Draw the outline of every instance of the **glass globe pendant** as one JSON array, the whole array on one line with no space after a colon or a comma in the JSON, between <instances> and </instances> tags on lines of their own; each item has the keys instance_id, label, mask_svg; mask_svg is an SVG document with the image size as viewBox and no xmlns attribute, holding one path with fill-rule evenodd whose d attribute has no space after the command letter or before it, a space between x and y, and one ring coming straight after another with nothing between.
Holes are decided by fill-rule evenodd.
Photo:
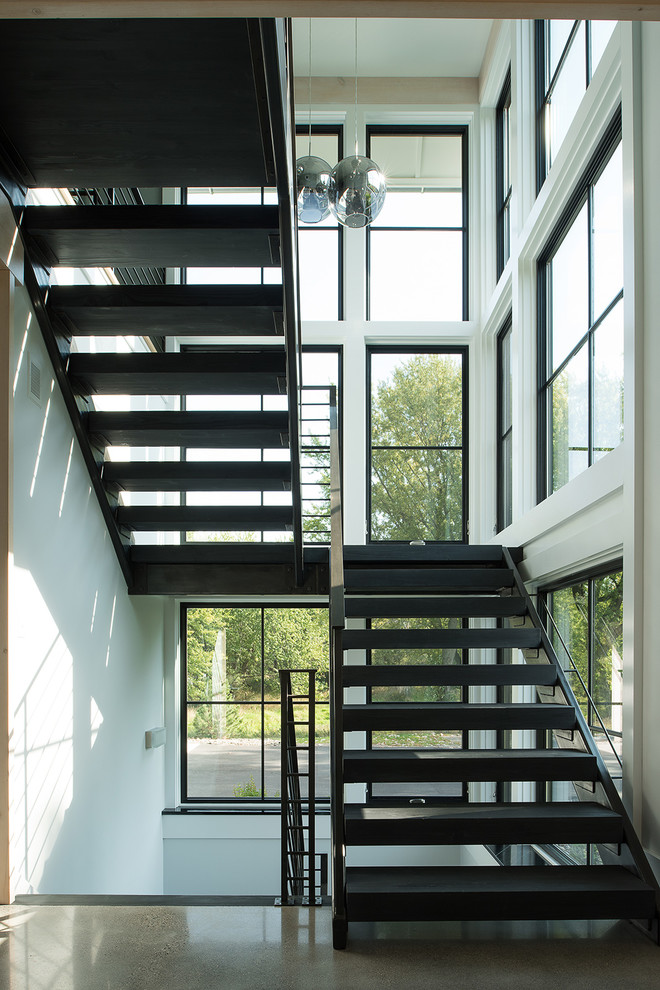
<instances>
[{"instance_id":1,"label":"glass globe pendant","mask_svg":"<svg viewBox=\"0 0 660 990\"><path fill-rule=\"evenodd\" d=\"M319 157L308 155L297 160L296 165L297 195L297 212L299 220L308 224L318 223L327 217L330 213L329 195L331 167L328 163Z\"/></svg>"},{"instance_id":2,"label":"glass globe pendant","mask_svg":"<svg viewBox=\"0 0 660 990\"><path fill-rule=\"evenodd\" d=\"M330 210L340 223L351 228L361 228L369 224L379 215L385 202L386 190L385 178L374 161L367 157L356 154L345 158L336 165L331 174L330 183Z\"/></svg>"}]
</instances>

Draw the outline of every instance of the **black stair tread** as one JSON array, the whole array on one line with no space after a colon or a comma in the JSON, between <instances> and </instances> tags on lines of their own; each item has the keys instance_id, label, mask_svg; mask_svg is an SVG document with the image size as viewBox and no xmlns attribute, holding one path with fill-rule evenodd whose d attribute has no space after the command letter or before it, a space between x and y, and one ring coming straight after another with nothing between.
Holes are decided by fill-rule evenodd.
<instances>
[{"instance_id":1,"label":"black stair tread","mask_svg":"<svg viewBox=\"0 0 660 990\"><path fill-rule=\"evenodd\" d=\"M49 292L48 305L51 316L58 316L75 335L90 335L150 334L183 336L190 335L270 335L281 332L282 285L173 285L137 286L112 285L92 286L52 286Z\"/></svg>"},{"instance_id":2,"label":"black stair tread","mask_svg":"<svg viewBox=\"0 0 660 990\"><path fill-rule=\"evenodd\" d=\"M346 871L348 920L460 919L591 918L651 918L655 913L655 891L641 879L622 867L596 866L592 867L570 866L512 867L487 866L483 867L349 867Z\"/></svg>"},{"instance_id":3,"label":"black stair tread","mask_svg":"<svg viewBox=\"0 0 660 990\"><path fill-rule=\"evenodd\" d=\"M513 574L508 568L496 567L455 567L448 568L431 567L427 568L350 568L345 571L345 588L347 593L364 593L368 591L401 593L438 591L460 593L472 593L480 590L493 591L513 585Z\"/></svg>"},{"instance_id":4,"label":"black stair tread","mask_svg":"<svg viewBox=\"0 0 660 990\"><path fill-rule=\"evenodd\" d=\"M367 597L347 598L345 604L347 617L377 618L382 617L457 617L461 618L482 617L521 616L525 614L526 607L522 598L518 596L483 595L479 596L406 597Z\"/></svg>"},{"instance_id":5,"label":"black stair tread","mask_svg":"<svg viewBox=\"0 0 660 990\"><path fill-rule=\"evenodd\" d=\"M25 209L22 225L24 232L34 239L44 255L46 263L77 267L94 266L191 266L270 267L279 265L279 215L277 206L206 206L147 205L143 206L32 206Z\"/></svg>"},{"instance_id":6,"label":"black stair tread","mask_svg":"<svg viewBox=\"0 0 660 990\"><path fill-rule=\"evenodd\" d=\"M575 728L576 716L572 707L565 705L530 703L505 704L444 702L428 703L388 703L343 705L344 731L365 730L437 730L456 729L475 730L480 729Z\"/></svg>"},{"instance_id":7,"label":"black stair tread","mask_svg":"<svg viewBox=\"0 0 660 990\"><path fill-rule=\"evenodd\" d=\"M388 629L345 630L343 634L343 646L344 650L355 649L477 649L486 648L501 649L505 648L538 649L541 644L541 631L531 627L516 629Z\"/></svg>"},{"instance_id":8,"label":"black stair tread","mask_svg":"<svg viewBox=\"0 0 660 990\"><path fill-rule=\"evenodd\" d=\"M116 511L117 524L139 531L198 530L245 531L268 529L275 530L291 528L293 523L293 508L289 506L167 506L121 506Z\"/></svg>"},{"instance_id":9,"label":"black stair tread","mask_svg":"<svg viewBox=\"0 0 660 990\"><path fill-rule=\"evenodd\" d=\"M474 803L414 806L407 805L375 806L351 804L345 805L346 841L351 844L368 845L422 843L472 844L542 842L596 842L619 843L623 837L623 824L620 815L610 809L594 803L580 802L561 802L542 804L516 802L512 803Z\"/></svg>"},{"instance_id":10,"label":"black stair tread","mask_svg":"<svg viewBox=\"0 0 660 990\"><path fill-rule=\"evenodd\" d=\"M102 438L108 444L131 444L145 446L184 446L222 448L278 448L288 445L288 414L284 412L270 412L140 411L136 412L93 412L86 415L88 433Z\"/></svg>"},{"instance_id":11,"label":"black stair tread","mask_svg":"<svg viewBox=\"0 0 660 990\"><path fill-rule=\"evenodd\" d=\"M289 461L248 462L240 461L105 461L103 468L103 480L106 485L129 491L244 491L291 490L291 466Z\"/></svg>"},{"instance_id":12,"label":"black stair tread","mask_svg":"<svg viewBox=\"0 0 660 990\"><path fill-rule=\"evenodd\" d=\"M435 543L420 545L385 543L372 543L367 545L345 545L344 550L344 562L346 566L373 564L379 566L428 562L451 565L462 564L475 566L479 564L502 564L502 546L493 544ZM514 561L521 558L521 553L516 547L511 550Z\"/></svg>"},{"instance_id":13,"label":"black stair tread","mask_svg":"<svg viewBox=\"0 0 660 990\"><path fill-rule=\"evenodd\" d=\"M343 686L398 686L453 685L484 686L489 685L554 685L557 681L557 672L553 664L462 664L342 665Z\"/></svg>"},{"instance_id":14,"label":"black stair tread","mask_svg":"<svg viewBox=\"0 0 660 990\"><path fill-rule=\"evenodd\" d=\"M68 363L68 374L74 390L80 394L149 394L156 395L197 394L211 395L226 394L239 395L284 394L286 390L286 366L284 349L274 348L267 351L228 351L169 353L121 353L71 354Z\"/></svg>"},{"instance_id":15,"label":"black stair tread","mask_svg":"<svg viewBox=\"0 0 660 990\"><path fill-rule=\"evenodd\" d=\"M376 749L372 750L344 750L344 782L384 781L383 782L420 781L573 780L594 780L598 777L596 759L589 754L568 750L499 750Z\"/></svg>"}]
</instances>

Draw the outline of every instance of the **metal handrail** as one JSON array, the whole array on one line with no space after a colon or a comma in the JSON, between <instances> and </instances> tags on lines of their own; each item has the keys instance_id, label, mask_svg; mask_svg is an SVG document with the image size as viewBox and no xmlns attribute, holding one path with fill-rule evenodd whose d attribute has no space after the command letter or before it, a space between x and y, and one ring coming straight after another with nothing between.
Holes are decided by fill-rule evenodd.
<instances>
[{"instance_id":1,"label":"metal handrail","mask_svg":"<svg viewBox=\"0 0 660 990\"><path fill-rule=\"evenodd\" d=\"M300 433L301 401L300 390L302 354L299 293L295 161L295 114L293 85L292 30L290 19L264 19L259 22L270 132L274 160L280 224L280 255L282 270L284 326L286 352L289 425L289 442L291 461L291 484L293 507L294 565L296 585L303 584L304 571L301 494L300 487Z\"/></svg>"},{"instance_id":2,"label":"metal handrail","mask_svg":"<svg viewBox=\"0 0 660 990\"><path fill-rule=\"evenodd\" d=\"M555 632L569 660L571 665L568 671L576 674L589 704L595 713L604 734L621 769L622 767L622 761L616 750L611 736L605 725L598 709L588 689L562 636L546 602L539 594L533 596L542 604L546 615L550 621Z\"/></svg>"},{"instance_id":3,"label":"metal handrail","mask_svg":"<svg viewBox=\"0 0 660 990\"><path fill-rule=\"evenodd\" d=\"M337 389L333 386L330 390L330 461L331 537L330 560L330 696L331 744L331 862L333 930L342 929L347 925L345 895L343 747L343 683L342 676L343 654L343 632L345 625L345 607L340 454L337 403Z\"/></svg>"}]
</instances>

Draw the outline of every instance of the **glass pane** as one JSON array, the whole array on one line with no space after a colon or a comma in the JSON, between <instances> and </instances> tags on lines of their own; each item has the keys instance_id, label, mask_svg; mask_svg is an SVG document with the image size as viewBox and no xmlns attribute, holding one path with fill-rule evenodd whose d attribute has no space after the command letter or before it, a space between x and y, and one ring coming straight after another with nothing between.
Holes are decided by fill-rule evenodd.
<instances>
[{"instance_id":1,"label":"glass pane","mask_svg":"<svg viewBox=\"0 0 660 990\"><path fill-rule=\"evenodd\" d=\"M593 261L594 287L594 308L593 317L595 321L623 288L623 191L622 168L622 148L620 142L606 167L594 186L593 193Z\"/></svg>"},{"instance_id":2,"label":"glass pane","mask_svg":"<svg viewBox=\"0 0 660 990\"><path fill-rule=\"evenodd\" d=\"M548 81L550 81L554 75L575 22L571 20L551 20L546 22L546 28L548 39Z\"/></svg>"},{"instance_id":3,"label":"glass pane","mask_svg":"<svg viewBox=\"0 0 660 990\"><path fill-rule=\"evenodd\" d=\"M617 23L616 21L590 21L591 41L591 73L592 77L596 70L606 47Z\"/></svg>"},{"instance_id":4,"label":"glass pane","mask_svg":"<svg viewBox=\"0 0 660 990\"><path fill-rule=\"evenodd\" d=\"M500 523L502 528L508 526L512 521L512 434L508 433L502 440L501 447L501 467L502 471L501 486L501 506L502 516Z\"/></svg>"},{"instance_id":5,"label":"glass pane","mask_svg":"<svg viewBox=\"0 0 660 990\"><path fill-rule=\"evenodd\" d=\"M399 650L377 649L371 651L371 664L375 666L436 665L454 665L463 663L463 651L459 649L411 649ZM372 701L381 703L394 702L461 702L461 687L426 685L404 687L396 686L372 687L371 692ZM406 618L379 618L372 620L371 629L461 629L461 620L456 618Z\"/></svg>"},{"instance_id":6,"label":"glass pane","mask_svg":"<svg viewBox=\"0 0 660 990\"><path fill-rule=\"evenodd\" d=\"M232 205L261 205L261 188L253 188L195 187L188 187L187 192L187 205L217 205L221 206Z\"/></svg>"},{"instance_id":7,"label":"glass pane","mask_svg":"<svg viewBox=\"0 0 660 990\"><path fill-rule=\"evenodd\" d=\"M578 108L586 89L586 68L585 29L583 21L579 28L557 78L553 91L549 99L550 114L549 119L550 132L549 137L550 163L554 160Z\"/></svg>"},{"instance_id":8,"label":"glass pane","mask_svg":"<svg viewBox=\"0 0 660 990\"><path fill-rule=\"evenodd\" d=\"M188 777L188 798L261 798L261 705L223 705L188 706L188 734L187 755Z\"/></svg>"},{"instance_id":9,"label":"glass pane","mask_svg":"<svg viewBox=\"0 0 660 990\"><path fill-rule=\"evenodd\" d=\"M511 329L500 337L500 371L501 393L500 426L500 435L504 434L511 427L512 421L511 363Z\"/></svg>"},{"instance_id":10,"label":"glass pane","mask_svg":"<svg viewBox=\"0 0 660 990\"><path fill-rule=\"evenodd\" d=\"M371 501L371 539L378 540L410 541L414 540L437 541L459 541L463 539L462 485L462 450L422 450L377 449L372 451Z\"/></svg>"},{"instance_id":11,"label":"glass pane","mask_svg":"<svg viewBox=\"0 0 660 990\"><path fill-rule=\"evenodd\" d=\"M552 633L552 641L562 666L568 671L573 663L588 686L588 582L584 581L570 587L561 589L551 594L550 610L557 628ZM572 672L569 676L569 681L586 717L586 697L577 676Z\"/></svg>"},{"instance_id":12,"label":"glass pane","mask_svg":"<svg viewBox=\"0 0 660 990\"><path fill-rule=\"evenodd\" d=\"M186 271L186 283L191 284L261 284L262 268L242 268L216 267L212 268L188 267Z\"/></svg>"},{"instance_id":13,"label":"glass pane","mask_svg":"<svg viewBox=\"0 0 660 990\"><path fill-rule=\"evenodd\" d=\"M328 615L327 609L317 608L266 608L264 612L264 696L267 701L276 701L280 696L279 669L292 668L314 668L316 672L316 697L320 700L328 700L328 666L329 662ZM306 674L293 674L292 679L293 692L307 695L308 679Z\"/></svg>"},{"instance_id":14,"label":"glass pane","mask_svg":"<svg viewBox=\"0 0 660 990\"><path fill-rule=\"evenodd\" d=\"M186 659L188 700L222 702L240 700L256 700L261 698L261 625L259 609L194 607L187 610L187 648Z\"/></svg>"},{"instance_id":15,"label":"glass pane","mask_svg":"<svg viewBox=\"0 0 660 990\"><path fill-rule=\"evenodd\" d=\"M553 371L559 366L587 331L589 326L589 264L588 241L588 213L586 203L565 236L549 264L551 347L551 364Z\"/></svg>"},{"instance_id":16,"label":"glass pane","mask_svg":"<svg viewBox=\"0 0 660 990\"><path fill-rule=\"evenodd\" d=\"M437 353L423 354L372 353L371 358L371 422L372 445L381 446L460 446L462 442L462 356L458 354Z\"/></svg>"},{"instance_id":17,"label":"glass pane","mask_svg":"<svg viewBox=\"0 0 660 990\"><path fill-rule=\"evenodd\" d=\"M445 191L433 189L389 189L382 212L374 222L371 228L392 226L399 227L448 227L461 228L463 221L462 193L460 189Z\"/></svg>"},{"instance_id":18,"label":"glass pane","mask_svg":"<svg viewBox=\"0 0 660 990\"><path fill-rule=\"evenodd\" d=\"M301 227L299 231L299 269L301 314L302 320L338 320L339 267L338 258L339 235L337 229L312 229Z\"/></svg>"},{"instance_id":19,"label":"glass pane","mask_svg":"<svg viewBox=\"0 0 660 990\"><path fill-rule=\"evenodd\" d=\"M624 381L623 352L624 340L623 317L623 303L621 300L594 333L594 365L593 460L595 461L622 442L624 433Z\"/></svg>"},{"instance_id":20,"label":"glass pane","mask_svg":"<svg viewBox=\"0 0 660 990\"><path fill-rule=\"evenodd\" d=\"M463 312L463 233L450 231L398 231L372 230L370 236L370 320L461 321Z\"/></svg>"},{"instance_id":21,"label":"glass pane","mask_svg":"<svg viewBox=\"0 0 660 990\"><path fill-rule=\"evenodd\" d=\"M370 157L375 160L388 179L388 185L392 188L399 188L403 185L426 190L454 191L462 189L462 136L458 134L370 134Z\"/></svg>"},{"instance_id":22,"label":"glass pane","mask_svg":"<svg viewBox=\"0 0 660 990\"><path fill-rule=\"evenodd\" d=\"M606 728L622 732L623 678L623 572L617 572L594 579L594 665L592 697Z\"/></svg>"},{"instance_id":23,"label":"glass pane","mask_svg":"<svg viewBox=\"0 0 660 990\"><path fill-rule=\"evenodd\" d=\"M309 133L308 126L301 132L297 133L295 142L296 150L296 159L310 155L320 157L332 167L338 162L338 134L324 134L314 133L314 128L312 124L311 148L310 152Z\"/></svg>"},{"instance_id":24,"label":"glass pane","mask_svg":"<svg viewBox=\"0 0 660 990\"><path fill-rule=\"evenodd\" d=\"M588 346L586 343L556 379L550 389L551 397L552 473L552 490L555 491L588 467Z\"/></svg>"}]
</instances>

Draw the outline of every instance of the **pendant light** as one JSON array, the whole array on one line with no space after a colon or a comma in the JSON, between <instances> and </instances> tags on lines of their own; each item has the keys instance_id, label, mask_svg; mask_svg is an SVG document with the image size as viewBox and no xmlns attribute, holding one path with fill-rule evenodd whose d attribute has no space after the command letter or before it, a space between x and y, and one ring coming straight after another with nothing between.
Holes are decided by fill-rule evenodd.
<instances>
[{"instance_id":1,"label":"pendant light","mask_svg":"<svg viewBox=\"0 0 660 990\"><path fill-rule=\"evenodd\" d=\"M332 213L342 225L354 228L361 228L371 223L379 214L384 204L386 193L386 179L374 161L358 154L358 136L357 121L358 99L358 22L356 17L355 22L355 154L345 158L336 165L331 174L329 200Z\"/></svg>"},{"instance_id":2,"label":"pendant light","mask_svg":"<svg viewBox=\"0 0 660 990\"><path fill-rule=\"evenodd\" d=\"M308 224L318 223L330 215L329 194L331 167L324 159L311 155L312 107L312 17L309 21L309 86L308 90L309 114L308 155L300 158L296 162L297 202L297 212L299 220Z\"/></svg>"}]
</instances>

